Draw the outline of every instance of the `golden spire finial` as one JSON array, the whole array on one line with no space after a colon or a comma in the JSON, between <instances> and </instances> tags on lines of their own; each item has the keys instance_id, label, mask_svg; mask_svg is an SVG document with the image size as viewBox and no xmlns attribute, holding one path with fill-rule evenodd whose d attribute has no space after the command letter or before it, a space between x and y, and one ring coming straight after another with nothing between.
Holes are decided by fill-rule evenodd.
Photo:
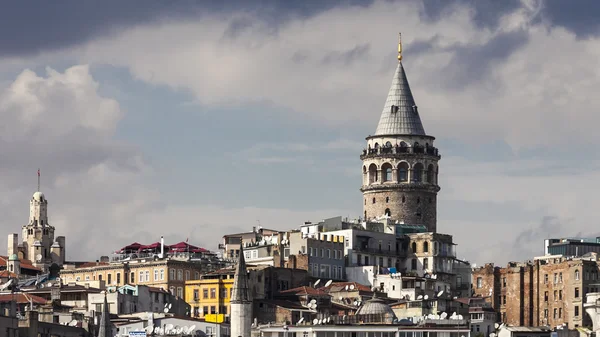
<instances>
[{"instance_id":1,"label":"golden spire finial","mask_svg":"<svg viewBox=\"0 0 600 337\"><path fill-rule=\"evenodd\" d=\"M401 33L399 33L398 48L398 61L401 62L402 58L402 48Z\"/></svg>"}]
</instances>

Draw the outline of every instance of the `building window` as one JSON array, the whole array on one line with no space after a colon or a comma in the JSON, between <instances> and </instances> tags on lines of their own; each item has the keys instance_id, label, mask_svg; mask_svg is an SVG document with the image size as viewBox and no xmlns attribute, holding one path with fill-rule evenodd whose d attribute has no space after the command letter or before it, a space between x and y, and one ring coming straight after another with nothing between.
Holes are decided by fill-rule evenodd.
<instances>
[{"instance_id":1,"label":"building window","mask_svg":"<svg viewBox=\"0 0 600 337\"><path fill-rule=\"evenodd\" d=\"M185 272L185 279L186 281L190 279L190 272L191 271L187 270Z\"/></svg>"},{"instance_id":2,"label":"building window","mask_svg":"<svg viewBox=\"0 0 600 337\"><path fill-rule=\"evenodd\" d=\"M177 290L177 295L179 298L183 298L183 289L182 287L178 287Z\"/></svg>"},{"instance_id":3,"label":"building window","mask_svg":"<svg viewBox=\"0 0 600 337\"><path fill-rule=\"evenodd\" d=\"M194 274L194 278L195 280L199 280L200 278L200 274L199 272L195 272Z\"/></svg>"},{"instance_id":4,"label":"building window","mask_svg":"<svg viewBox=\"0 0 600 337\"><path fill-rule=\"evenodd\" d=\"M206 299L208 298L208 289L203 289L203 298Z\"/></svg>"},{"instance_id":5,"label":"building window","mask_svg":"<svg viewBox=\"0 0 600 337\"><path fill-rule=\"evenodd\" d=\"M217 313L216 310L216 306L211 306L210 308L211 314L215 314Z\"/></svg>"},{"instance_id":6,"label":"building window","mask_svg":"<svg viewBox=\"0 0 600 337\"><path fill-rule=\"evenodd\" d=\"M414 259L414 257L411 261L411 268L412 270L416 270L417 268L417 259Z\"/></svg>"},{"instance_id":7,"label":"building window","mask_svg":"<svg viewBox=\"0 0 600 337\"><path fill-rule=\"evenodd\" d=\"M502 282L503 285L501 286L506 287L507 285L507 281L506 277L503 277Z\"/></svg>"},{"instance_id":8,"label":"building window","mask_svg":"<svg viewBox=\"0 0 600 337\"><path fill-rule=\"evenodd\" d=\"M158 269L154 269L154 281L158 281L159 279L159 271Z\"/></svg>"},{"instance_id":9,"label":"building window","mask_svg":"<svg viewBox=\"0 0 600 337\"><path fill-rule=\"evenodd\" d=\"M559 276L559 283L563 283L562 271L561 273L560 271Z\"/></svg>"},{"instance_id":10,"label":"building window","mask_svg":"<svg viewBox=\"0 0 600 337\"><path fill-rule=\"evenodd\" d=\"M107 276L107 285L112 285L112 274L109 273Z\"/></svg>"},{"instance_id":11,"label":"building window","mask_svg":"<svg viewBox=\"0 0 600 337\"><path fill-rule=\"evenodd\" d=\"M408 180L408 164L405 162L403 162L398 165L398 181L403 182L409 181Z\"/></svg>"},{"instance_id":12,"label":"building window","mask_svg":"<svg viewBox=\"0 0 600 337\"><path fill-rule=\"evenodd\" d=\"M423 245L423 252L427 253L429 249L429 247L428 242L424 242Z\"/></svg>"},{"instance_id":13,"label":"building window","mask_svg":"<svg viewBox=\"0 0 600 337\"><path fill-rule=\"evenodd\" d=\"M556 273L554 273L554 282L555 284L558 283L558 274Z\"/></svg>"},{"instance_id":14,"label":"building window","mask_svg":"<svg viewBox=\"0 0 600 337\"><path fill-rule=\"evenodd\" d=\"M226 288L222 288L221 291L221 295L220 293L221 298L225 299L226 297L227 299L227 290Z\"/></svg>"},{"instance_id":15,"label":"building window","mask_svg":"<svg viewBox=\"0 0 600 337\"><path fill-rule=\"evenodd\" d=\"M179 269L178 271L177 269L177 279L180 281L184 280L183 279L183 271Z\"/></svg>"},{"instance_id":16,"label":"building window","mask_svg":"<svg viewBox=\"0 0 600 337\"><path fill-rule=\"evenodd\" d=\"M309 256L313 256L313 248L311 247L309 247Z\"/></svg>"},{"instance_id":17,"label":"building window","mask_svg":"<svg viewBox=\"0 0 600 337\"><path fill-rule=\"evenodd\" d=\"M548 302L548 291L545 291L544 296L544 302Z\"/></svg>"},{"instance_id":18,"label":"building window","mask_svg":"<svg viewBox=\"0 0 600 337\"><path fill-rule=\"evenodd\" d=\"M580 297L579 294L579 289L577 286L574 291L574 296L575 298L579 298Z\"/></svg>"},{"instance_id":19,"label":"building window","mask_svg":"<svg viewBox=\"0 0 600 337\"><path fill-rule=\"evenodd\" d=\"M428 270L429 268L428 258L424 258L423 261L423 268L424 270Z\"/></svg>"},{"instance_id":20,"label":"building window","mask_svg":"<svg viewBox=\"0 0 600 337\"><path fill-rule=\"evenodd\" d=\"M412 252L415 253L417 252L417 246L416 242L413 242L411 245Z\"/></svg>"},{"instance_id":21,"label":"building window","mask_svg":"<svg viewBox=\"0 0 600 337\"><path fill-rule=\"evenodd\" d=\"M215 299L216 297L216 290L215 288L211 288L210 291L210 297L211 299Z\"/></svg>"},{"instance_id":22,"label":"building window","mask_svg":"<svg viewBox=\"0 0 600 337\"><path fill-rule=\"evenodd\" d=\"M389 203L389 197L386 197L386 203Z\"/></svg>"},{"instance_id":23,"label":"building window","mask_svg":"<svg viewBox=\"0 0 600 337\"><path fill-rule=\"evenodd\" d=\"M553 313L553 319L557 319L558 318L557 315L558 317L558 312L557 308L554 308Z\"/></svg>"},{"instance_id":24,"label":"building window","mask_svg":"<svg viewBox=\"0 0 600 337\"><path fill-rule=\"evenodd\" d=\"M325 256L325 249L323 248L321 248L321 258L324 258Z\"/></svg>"},{"instance_id":25,"label":"building window","mask_svg":"<svg viewBox=\"0 0 600 337\"><path fill-rule=\"evenodd\" d=\"M545 274L544 277L544 284L547 284L548 282L548 274Z\"/></svg>"},{"instance_id":26,"label":"building window","mask_svg":"<svg viewBox=\"0 0 600 337\"><path fill-rule=\"evenodd\" d=\"M169 270L169 280L175 280L175 269L171 268Z\"/></svg>"},{"instance_id":27,"label":"building window","mask_svg":"<svg viewBox=\"0 0 600 337\"><path fill-rule=\"evenodd\" d=\"M327 249L327 258L331 259L331 250L329 249Z\"/></svg>"},{"instance_id":28,"label":"building window","mask_svg":"<svg viewBox=\"0 0 600 337\"><path fill-rule=\"evenodd\" d=\"M205 315L209 314L209 310L208 306L203 306L203 315Z\"/></svg>"},{"instance_id":29,"label":"building window","mask_svg":"<svg viewBox=\"0 0 600 337\"><path fill-rule=\"evenodd\" d=\"M574 309L574 316L577 317L579 316L579 306L575 306Z\"/></svg>"},{"instance_id":30,"label":"building window","mask_svg":"<svg viewBox=\"0 0 600 337\"><path fill-rule=\"evenodd\" d=\"M193 294L194 301L198 301L199 299L199 291L198 289L194 289Z\"/></svg>"},{"instance_id":31,"label":"building window","mask_svg":"<svg viewBox=\"0 0 600 337\"><path fill-rule=\"evenodd\" d=\"M476 285L478 289L481 289L482 287L482 277L477 277Z\"/></svg>"},{"instance_id":32,"label":"building window","mask_svg":"<svg viewBox=\"0 0 600 337\"><path fill-rule=\"evenodd\" d=\"M160 280L164 280L164 269L160 269Z\"/></svg>"},{"instance_id":33,"label":"building window","mask_svg":"<svg viewBox=\"0 0 600 337\"><path fill-rule=\"evenodd\" d=\"M116 273L116 280L117 284L120 284L121 282L121 273Z\"/></svg>"},{"instance_id":34,"label":"building window","mask_svg":"<svg viewBox=\"0 0 600 337\"><path fill-rule=\"evenodd\" d=\"M558 291L556 290L554 290L553 295L553 300L556 301L558 300Z\"/></svg>"},{"instance_id":35,"label":"building window","mask_svg":"<svg viewBox=\"0 0 600 337\"><path fill-rule=\"evenodd\" d=\"M559 314L558 318L562 318L562 308L559 308L559 313L558 316Z\"/></svg>"},{"instance_id":36,"label":"building window","mask_svg":"<svg viewBox=\"0 0 600 337\"><path fill-rule=\"evenodd\" d=\"M579 280L580 278L580 274L579 270L575 270L575 280Z\"/></svg>"},{"instance_id":37,"label":"building window","mask_svg":"<svg viewBox=\"0 0 600 337\"><path fill-rule=\"evenodd\" d=\"M372 203L375 204L376 202L376 198L372 198Z\"/></svg>"},{"instance_id":38,"label":"building window","mask_svg":"<svg viewBox=\"0 0 600 337\"><path fill-rule=\"evenodd\" d=\"M559 300L562 300L562 290L559 290Z\"/></svg>"},{"instance_id":39,"label":"building window","mask_svg":"<svg viewBox=\"0 0 600 337\"><path fill-rule=\"evenodd\" d=\"M144 281L144 275L143 271L140 271L138 274L138 282L140 283Z\"/></svg>"}]
</instances>

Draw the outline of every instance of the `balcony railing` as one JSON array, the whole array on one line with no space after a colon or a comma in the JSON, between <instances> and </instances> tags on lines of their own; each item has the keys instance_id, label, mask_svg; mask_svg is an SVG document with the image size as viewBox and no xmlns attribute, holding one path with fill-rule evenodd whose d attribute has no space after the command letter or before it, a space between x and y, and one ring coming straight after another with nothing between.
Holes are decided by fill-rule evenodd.
<instances>
[{"instance_id":1,"label":"balcony railing","mask_svg":"<svg viewBox=\"0 0 600 337\"><path fill-rule=\"evenodd\" d=\"M365 157L379 155L385 155L387 154L391 155L396 154L422 154L440 157L439 153L437 148L433 147L406 147L396 146L394 147L386 147L370 148L364 149L361 157Z\"/></svg>"}]
</instances>

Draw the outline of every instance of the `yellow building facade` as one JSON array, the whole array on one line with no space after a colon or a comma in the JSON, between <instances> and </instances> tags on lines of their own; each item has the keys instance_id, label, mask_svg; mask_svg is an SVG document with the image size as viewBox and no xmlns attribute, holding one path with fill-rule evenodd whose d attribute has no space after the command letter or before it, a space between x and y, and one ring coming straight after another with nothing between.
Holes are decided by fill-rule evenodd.
<instances>
[{"instance_id":1,"label":"yellow building facade","mask_svg":"<svg viewBox=\"0 0 600 337\"><path fill-rule=\"evenodd\" d=\"M203 275L201 280L193 280L185 282L185 300L191 307L191 316L197 318L203 318L209 321L221 320L230 313L230 301L232 294L234 279L234 273L227 271L228 272Z\"/></svg>"}]
</instances>

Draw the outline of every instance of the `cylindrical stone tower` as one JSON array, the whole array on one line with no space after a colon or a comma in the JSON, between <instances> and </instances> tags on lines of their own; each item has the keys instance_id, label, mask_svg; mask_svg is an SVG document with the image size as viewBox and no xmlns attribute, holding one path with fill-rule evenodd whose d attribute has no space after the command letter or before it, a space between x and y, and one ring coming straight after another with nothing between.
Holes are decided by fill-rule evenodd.
<instances>
[{"instance_id":1,"label":"cylindrical stone tower","mask_svg":"<svg viewBox=\"0 0 600 337\"><path fill-rule=\"evenodd\" d=\"M366 138L367 146L360 157L363 162L363 179L361 191L363 192L364 218L368 220L386 215L392 219L406 224L425 225L429 232L436 232L437 202L437 194L440 189L438 182L438 163L440 156L434 145L434 137L426 135L401 61L401 56L399 52L399 61L385 105L375 134Z\"/></svg>"}]
</instances>

